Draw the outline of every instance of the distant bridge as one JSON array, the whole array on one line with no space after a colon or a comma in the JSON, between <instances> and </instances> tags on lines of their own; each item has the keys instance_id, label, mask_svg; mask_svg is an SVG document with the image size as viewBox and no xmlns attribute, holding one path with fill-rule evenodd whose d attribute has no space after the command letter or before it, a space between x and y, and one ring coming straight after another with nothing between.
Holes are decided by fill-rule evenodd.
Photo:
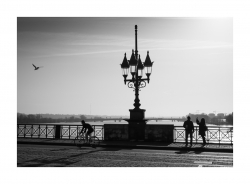
<instances>
[{"instance_id":1,"label":"distant bridge","mask_svg":"<svg viewBox=\"0 0 250 184\"><path fill-rule=\"evenodd\" d=\"M170 120L174 122L175 121L179 122L180 121L185 121L188 119L184 118L176 118L171 117L167 118L144 118L147 119L150 121L153 120L157 122L158 121Z\"/></svg>"},{"instance_id":2,"label":"distant bridge","mask_svg":"<svg viewBox=\"0 0 250 184\"><path fill-rule=\"evenodd\" d=\"M121 117L122 118L99 118L87 119L83 119L87 122L96 122L111 121L116 121L114 122L118 121L119 122L123 120L127 120L129 118L125 118ZM172 117L166 118L158 118L151 117L147 118L144 118L149 121L154 121L159 122L157 121L171 120L172 122L177 121L177 122L181 121L185 121L187 119L185 118L176 118Z\"/></svg>"}]
</instances>

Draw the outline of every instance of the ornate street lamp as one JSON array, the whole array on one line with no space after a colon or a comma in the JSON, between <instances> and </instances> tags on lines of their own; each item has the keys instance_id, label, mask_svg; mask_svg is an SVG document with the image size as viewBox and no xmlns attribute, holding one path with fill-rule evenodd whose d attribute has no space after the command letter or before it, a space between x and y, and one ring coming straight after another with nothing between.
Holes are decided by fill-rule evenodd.
<instances>
[{"instance_id":1,"label":"ornate street lamp","mask_svg":"<svg viewBox=\"0 0 250 184\"><path fill-rule=\"evenodd\" d=\"M137 41L137 25L135 25L135 54L133 49L132 54L129 61L128 61L126 57L126 53L125 53L123 61L121 65L122 73L124 80L125 85L126 85L126 83L129 88L133 88L135 92L134 109L130 109L130 119L126 119L129 123L129 131L130 139L133 138L140 139L144 139L144 131L146 123L145 114L145 109L140 109L139 90L140 88L144 88L146 85L146 81L149 83L151 72L152 74L152 68L153 62L151 62L151 60L149 56L149 51L147 51L147 55L144 64L141 61L140 54L138 58ZM132 79L127 79L128 74L129 69L132 76ZM143 76L144 68L147 78L143 78Z\"/></svg>"}]
</instances>

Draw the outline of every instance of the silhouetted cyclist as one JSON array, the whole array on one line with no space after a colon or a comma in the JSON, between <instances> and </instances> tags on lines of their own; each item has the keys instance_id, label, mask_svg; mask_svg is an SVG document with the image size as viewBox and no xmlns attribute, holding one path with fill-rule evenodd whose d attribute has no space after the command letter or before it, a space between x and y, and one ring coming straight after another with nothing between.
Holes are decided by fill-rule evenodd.
<instances>
[{"instance_id":1,"label":"silhouetted cyclist","mask_svg":"<svg viewBox=\"0 0 250 184\"><path fill-rule=\"evenodd\" d=\"M189 115L187 118L187 121L184 122L183 126L185 129L185 137L186 147L188 144L188 136L190 133L190 146L192 146L192 141L193 137L194 127L193 122L189 120L191 119Z\"/></svg>"},{"instance_id":2,"label":"silhouetted cyclist","mask_svg":"<svg viewBox=\"0 0 250 184\"><path fill-rule=\"evenodd\" d=\"M88 143L89 138L88 140L88 136L91 136L91 134L94 130L90 124L84 122L86 121L82 120L81 122L83 127L82 126L82 131L81 129L80 134L83 133L85 133L87 130L87 134L86 132L85 136Z\"/></svg>"}]
</instances>

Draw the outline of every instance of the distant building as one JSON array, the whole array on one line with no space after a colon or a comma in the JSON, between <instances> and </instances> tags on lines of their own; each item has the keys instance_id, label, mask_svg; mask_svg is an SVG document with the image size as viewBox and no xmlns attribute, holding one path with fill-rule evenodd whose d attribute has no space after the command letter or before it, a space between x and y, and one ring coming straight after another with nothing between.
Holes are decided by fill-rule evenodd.
<instances>
[{"instance_id":1,"label":"distant building","mask_svg":"<svg viewBox=\"0 0 250 184\"><path fill-rule=\"evenodd\" d=\"M214 113L210 113L207 115L211 118L214 118L215 116L215 114Z\"/></svg>"},{"instance_id":2,"label":"distant building","mask_svg":"<svg viewBox=\"0 0 250 184\"><path fill-rule=\"evenodd\" d=\"M223 123L221 122L226 122L226 119L218 119L218 122Z\"/></svg>"},{"instance_id":3,"label":"distant building","mask_svg":"<svg viewBox=\"0 0 250 184\"><path fill-rule=\"evenodd\" d=\"M219 118L224 118L224 114L222 113L218 113L217 116Z\"/></svg>"}]
</instances>

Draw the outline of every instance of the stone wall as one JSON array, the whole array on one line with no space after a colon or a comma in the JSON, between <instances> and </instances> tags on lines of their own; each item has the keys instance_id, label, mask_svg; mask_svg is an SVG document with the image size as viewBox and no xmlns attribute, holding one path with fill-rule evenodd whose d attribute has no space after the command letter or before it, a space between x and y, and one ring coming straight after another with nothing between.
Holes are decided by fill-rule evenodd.
<instances>
[{"instance_id":1,"label":"stone wall","mask_svg":"<svg viewBox=\"0 0 250 184\"><path fill-rule=\"evenodd\" d=\"M173 142L173 135L174 125L146 125L145 130L145 141L152 141L169 142ZM129 140L129 132L128 128L129 128L128 124L104 124L104 140L114 140L118 141L121 140Z\"/></svg>"},{"instance_id":2,"label":"stone wall","mask_svg":"<svg viewBox=\"0 0 250 184\"><path fill-rule=\"evenodd\" d=\"M128 124L104 124L104 140L128 140Z\"/></svg>"}]
</instances>

